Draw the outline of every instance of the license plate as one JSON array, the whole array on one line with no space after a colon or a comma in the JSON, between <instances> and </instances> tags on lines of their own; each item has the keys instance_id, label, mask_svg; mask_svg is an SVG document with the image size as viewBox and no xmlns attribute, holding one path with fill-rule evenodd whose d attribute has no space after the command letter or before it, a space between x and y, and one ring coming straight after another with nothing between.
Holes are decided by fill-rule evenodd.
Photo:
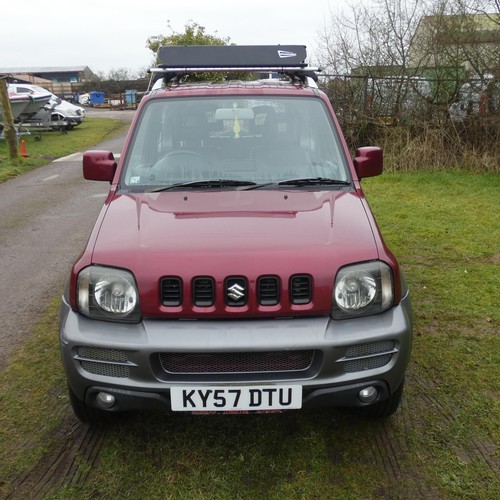
<instances>
[{"instance_id":1,"label":"license plate","mask_svg":"<svg viewBox=\"0 0 500 500\"><path fill-rule=\"evenodd\" d=\"M262 386L197 386L174 387L170 389L171 399L171 406L173 411L197 412L235 412L284 410L302 408L302 385L264 385Z\"/></svg>"}]
</instances>

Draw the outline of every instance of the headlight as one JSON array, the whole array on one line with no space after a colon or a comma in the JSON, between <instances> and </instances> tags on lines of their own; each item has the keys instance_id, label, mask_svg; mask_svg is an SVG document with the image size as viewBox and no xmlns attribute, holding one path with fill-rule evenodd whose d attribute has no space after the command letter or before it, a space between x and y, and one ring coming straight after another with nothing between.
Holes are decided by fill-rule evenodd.
<instances>
[{"instance_id":1,"label":"headlight","mask_svg":"<svg viewBox=\"0 0 500 500\"><path fill-rule=\"evenodd\" d=\"M101 266L91 266L82 270L78 276L77 299L79 312L91 318L111 321L126 322L137 322L141 319L137 288L134 277L129 271Z\"/></svg>"},{"instance_id":2,"label":"headlight","mask_svg":"<svg viewBox=\"0 0 500 500\"><path fill-rule=\"evenodd\" d=\"M332 315L333 319L341 319L376 314L384 311L393 305L394 295L393 278L390 266L380 261L375 261L347 266L338 271L334 285Z\"/></svg>"}]
</instances>

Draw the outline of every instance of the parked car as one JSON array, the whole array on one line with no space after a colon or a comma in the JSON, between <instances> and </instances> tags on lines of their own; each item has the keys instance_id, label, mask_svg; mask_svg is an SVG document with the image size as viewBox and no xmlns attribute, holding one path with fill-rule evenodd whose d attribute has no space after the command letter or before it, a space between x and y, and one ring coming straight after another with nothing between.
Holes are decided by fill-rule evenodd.
<instances>
[{"instance_id":1,"label":"parked car","mask_svg":"<svg viewBox=\"0 0 500 500\"><path fill-rule=\"evenodd\" d=\"M73 104L67 101L61 99L54 95L51 101L55 103L55 105L52 110L51 119L54 123L59 122L66 123L66 128L71 129L80 124L84 121L86 114L85 108Z\"/></svg>"},{"instance_id":2,"label":"parked car","mask_svg":"<svg viewBox=\"0 0 500 500\"><path fill-rule=\"evenodd\" d=\"M78 96L78 100L79 104L88 106L89 104L90 106L90 94L88 93L83 93L85 94L81 94Z\"/></svg>"},{"instance_id":3,"label":"parked car","mask_svg":"<svg viewBox=\"0 0 500 500\"><path fill-rule=\"evenodd\" d=\"M60 309L60 345L73 411L83 422L99 422L131 410L201 413L269 412L325 407L349 407L372 417L387 417L395 412L400 404L412 341L412 316L409 291L396 258L385 245L359 181L382 173L384 155L379 147L360 147L352 159L329 100L316 86L314 70L307 68L305 46L222 47L166 47L159 50L164 66L151 70L160 77L152 90L141 101L118 162L110 151L87 151L82 159L85 179L110 182L110 191L85 249L73 267ZM282 80L183 83L187 73L233 71L280 73Z\"/></svg>"}]
</instances>

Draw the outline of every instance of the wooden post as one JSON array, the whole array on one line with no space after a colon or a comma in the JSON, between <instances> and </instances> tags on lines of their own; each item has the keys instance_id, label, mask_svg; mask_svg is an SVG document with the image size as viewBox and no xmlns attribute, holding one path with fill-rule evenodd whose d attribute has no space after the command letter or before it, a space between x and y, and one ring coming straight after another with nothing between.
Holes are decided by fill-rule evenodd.
<instances>
[{"instance_id":1,"label":"wooden post","mask_svg":"<svg viewBox=\"0 0 500 500\"><path fill-rule=\"evenodd\" d=\"M20 158L18 148L17 138L10 102L8 95L6 75L0 75L0 103L2 110L4 129L4 133L8 148L9 156L11 162L16 164L20 162Z\"/></svg>"}]
</instances>

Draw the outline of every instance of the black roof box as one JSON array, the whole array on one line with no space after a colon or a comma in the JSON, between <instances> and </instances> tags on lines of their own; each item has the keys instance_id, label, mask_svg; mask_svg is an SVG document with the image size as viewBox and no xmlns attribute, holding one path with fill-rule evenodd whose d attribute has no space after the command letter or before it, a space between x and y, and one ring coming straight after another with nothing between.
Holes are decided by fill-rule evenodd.
<instances>
[{"instance_id":1,"label":"black roof box","mask_svg":"<svg viewBox=\"0 0 500 500\"><path fill-rule=\"evenodd\" d=\"M306 67L306 47L302 45L274 45L240 46L236 45L226 46L176 46L170 45L159 48L158 56L163 68L219 68L230 67L234 68L265 67Z\"/></svg>"}]
</instances>

